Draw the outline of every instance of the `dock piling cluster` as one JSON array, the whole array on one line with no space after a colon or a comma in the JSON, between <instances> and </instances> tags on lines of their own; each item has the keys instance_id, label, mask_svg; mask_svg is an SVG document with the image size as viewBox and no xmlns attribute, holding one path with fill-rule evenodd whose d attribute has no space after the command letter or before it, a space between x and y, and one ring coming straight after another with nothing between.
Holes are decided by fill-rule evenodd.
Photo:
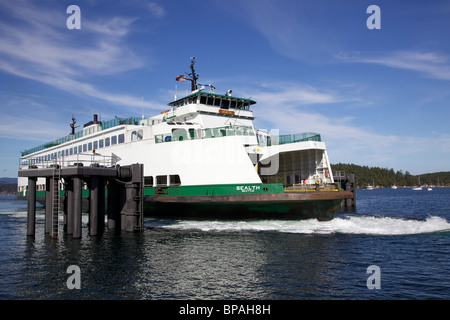
<instances>
[{"instance_id":1,"label":"dock piling cluster","mask_svg":"<svg viewBox=\"0 0 450 320\"><path fill-rule=\"evenodd\" d=\"M101 234L105 228L105 213L107 213L107 228L112 229L120 229L128 232L143 231L143 164L135 164L124 166L105 167L93 165L87 167L78 164L73 166L63 167L56 166L49 168L33 168L19 171L19 177L28 177L27 236L35 236L36 212L36 183L38 178L43 176L46 180L45 188L45 233L56 239L59 234L59 215L62 203L64 215L64 232L74 238L82 238L82 222L83 200L89 202L87 208L89 215L89 235L94 236ZM89 194L88 199L83 199L83 190L85 184ZM63 192L60 187L64 185Z\"/></svg>"}]
</instances>

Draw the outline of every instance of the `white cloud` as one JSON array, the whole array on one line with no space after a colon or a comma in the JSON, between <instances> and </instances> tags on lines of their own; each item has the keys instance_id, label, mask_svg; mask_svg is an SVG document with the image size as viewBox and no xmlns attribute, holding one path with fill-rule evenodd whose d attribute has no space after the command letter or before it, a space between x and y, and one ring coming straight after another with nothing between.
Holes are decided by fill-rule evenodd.
<instances>
[{"instance_id":1,"label":"white cloud","mask_svg":"<svg viewBox=\"0 0 450 320\"><path fill-rule=\"evenodd\" d=\"M345 62L367 63L383 65L387 67L415 71L420 73L427 77L444 80L450 80L450 57L446 55L433 52L403 51L399 51L375 56L365 56L359 52L353 53L342 52L334 57Z\"/></svg>"},{"instance_id":2,"label":"white cloud","mask_svg":"<svg viewBox=\"0 0 450 320\"><path fill-rule=\"evenodd\" d=\"M53 122L49 120L41 119L32 115L23 115L17 116L5 114L0 117L0 137L4 139L20 139L32 141L47 142L54 139L59 138L67 134L69 130L63 131L61 127L55 126ZM26 128L26 133L23 129Z\"/></svg>"},{"instance_id":3,"label":"white cloud","mask_svg":"<svg viewBox=\"0 0 450 320\"><path fill-rule=\"evenodd\" d=\"M158 4L154 2L149 2L147 6L149 10L155 17L160 18L164 17L166 13L164 8Z\"/></svg>"},{"instance_id":4,"label":"white cloud","mask_svg":"<svg viewBox=\"0 0 450 320\"><path fill-rule=\"evenodd\" d=\"M9 14L12 20L0 22L0 70L11 74L40 82L74 94L88 96L114 103L130 106L155 108L154 104L123 94L105 92L85 80L89 77L111 75L138 68L143 66L143 61L131 52L124 43L123 36L127 34L130 26L136 18L113 17L108 19L90 20L82 22L82 29L68 32L64 25L56 25L55 20L62 20L66 18L65 11L58 11L52 8L36 8L31 2L21 1L4 3L5 14Z\"/></svg>"},{"instance_id":5,"label":"white cloud","mask_svg":"<svg viewBox=\"0 0 450 320\"><path fill-rule=\"evenodd\" d=\"M83 22L83 29L97 33L103 34L117 37L118 36L122 37L128 34L131 24L139 18L133 17L134 18L118 17L114 17L106 20L93 21L89 20Z\"/></svg>"},{"instance_id":6,"label":"white cloud","mask_svg":"<svg viewBox=\"0 0 450 320\"><path fill-rule=\"evenodd\" d=\"M415 136L404 136L393 134L389 132L376 132L377 129L360 125L361 121L353 116L344 113L340 116L330 115L328 106L333 107L339 107L347 102L358 101L358 97L345 95L345 93L335 94L335 90L317 88L299 84L293 84L289 86L277 83L270 86L277 89L272 91L267 87L262 88L257 86L249 91L254 92L253 98L258 101L258 105L253 108L256 116L255 124L263 129L278 129L281 134L291 134L305 132L321 133L322 140L327 144L331 163L344 162L400 169L415 170L407 161L414 158L427 156L437 165L441 164L436 154L445 154L444 158L449 156L450 150L450 134L439 134ZM323 105L321 109L310 109L318 104Z\"/></svg>"},{"instance_id":7,"label":"white cloud","mask_svg":"<svg viewBox=\"0 0 450 320\"><path fill-rule=\"evenodd\" d=\"M320 104L338 102L343 99L331 92L327 92L326 90L320 90L308 85L294 84L272 83L270 84L263 84L264 91L255 92L254 95L259 101L263 101L270 104L283 104L294 103L297 105Z\"/></svg>"},{"instance_id":8,"label":"white cloud","mask_svg":"<svg viewBox=\"0 0 450 320\"><path fill-rule=\"evenodd\" d=\"M216 1L217 5L231 14L238 15L247 23L263 36L274 51L281 55L297 61L310 64L330 60L332 54L340 50L344 39L343 35L348 30L329 27L331 22L323 23L324 19L336 19L340 12L345 12L338 4L325 4L320 1L291 0L260 0L256 1L250 0L240 0L238 1Z\"/></svg>"}]
</instances>

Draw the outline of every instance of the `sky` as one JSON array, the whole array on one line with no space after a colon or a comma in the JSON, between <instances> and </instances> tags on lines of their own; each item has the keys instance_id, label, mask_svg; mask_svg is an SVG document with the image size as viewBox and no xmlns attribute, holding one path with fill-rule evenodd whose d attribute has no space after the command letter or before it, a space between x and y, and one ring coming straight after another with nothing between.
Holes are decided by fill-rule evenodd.
<instances>
[{"instance_id":1,"label":"sky","mask_svg":"<svg viewBox=\"0 0 450 320\"><path fill-rule=\"evenodd\" d=\"M179 97L190 90L190 82L175 82L175 76L189 71L190 56L195 56L199 83L213 84L220 95L231 89L234 96L258 101L253 107L255 127L268 130L277 129L282 134L306 132L318 132L326 144L331 163L348 163L406 171L417 174L450 170L450 2L446 0L417 1L411 0L272 0L148 1L140 0L118 1L94 0L0 0L0 177L17 177L20 152L69 134L72 113L80 126L92 120L94 112L106 121L115 117L152 116L165 110L177 91ZM78 19L74 11L67 9L74 4L80 9ZM380 10L367 10L375 4Z\"/></svg>"}]
</instances>

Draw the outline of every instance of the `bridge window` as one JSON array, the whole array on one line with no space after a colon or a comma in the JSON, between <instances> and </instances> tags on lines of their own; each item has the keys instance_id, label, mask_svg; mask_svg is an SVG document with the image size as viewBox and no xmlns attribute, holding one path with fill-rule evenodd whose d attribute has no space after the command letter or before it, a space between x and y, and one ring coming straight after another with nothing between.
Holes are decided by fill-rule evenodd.
<instances>
[{"instance_id":1,"label":"bridge window","mask_svg":"<svg viewBox=\"0 0 450 320\"><path fill-rule=\"evenodd\" d=\"M118 142L119 144L124 143L124 134L119 134L118 138Z\"/></svg>"}]
</instances>

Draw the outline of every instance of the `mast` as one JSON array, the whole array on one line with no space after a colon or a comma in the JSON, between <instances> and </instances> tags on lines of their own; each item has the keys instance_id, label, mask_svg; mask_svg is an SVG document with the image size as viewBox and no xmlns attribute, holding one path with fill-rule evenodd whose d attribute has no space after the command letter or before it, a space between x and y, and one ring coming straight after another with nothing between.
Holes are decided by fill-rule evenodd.
<instances>
[{"instance_id":1,"label":"mast","mask_svg":"<svg viewBox=\"0 0 450 320\"><path fill-rule=\"evenodd\" d=\"M197 90L197 82L198 76L195 72L194 67L196 57L194 56L195 57L191 57L191 63L190 65L191 73L187 74L192 78L188 78L186 79L191 80L191 91L193 91Z\"/></svg>"},{"instance_id":2,"label":"mast","mask_svg":"<svg viewBox=\"0 0 450 320\"><path fill-rule=\"evenodd\" d=\"M74 135L75 133L75 128L79 127L77 126L76 125L76 118L75 120L73 113L72 115L72 122L70 123L71 131L71 135Z\"/></svg>"},{"instance_id":3,"label":"mast","mask_svg":"<svg viewBox=\"0 0 450 320\"><path fill-rule=\"evenodd\" d=\"M183 81L187 80L191 81L191 90L192 92L196 90L197 90L197 82L198 76L195 72L194 66L196 57L191 57L191 63L190 65L191 73L187 73L188 76L190 76L190 78L188 78L183 75L179 75L176 77L176 81Z\"/></svg>"}]
</instances>

